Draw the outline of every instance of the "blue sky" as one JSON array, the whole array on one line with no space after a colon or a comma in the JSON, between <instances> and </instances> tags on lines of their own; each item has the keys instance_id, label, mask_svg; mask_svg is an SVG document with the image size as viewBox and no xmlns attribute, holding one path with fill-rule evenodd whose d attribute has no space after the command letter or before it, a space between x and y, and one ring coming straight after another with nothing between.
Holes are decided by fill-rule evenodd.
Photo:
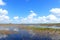
<instances>
[{"instance_id":1,"label":"blue sky","mask_svg":"<svg viewBox=\"0 0 60 40\"><path fill-rule=\"evenodd\" d=\"M39 16L48 15L49 14L49 10L52 8L60 7L60 5L59 0L2 0L6 2L6 4L3 8L8 10L10 16L16 16L14 15L22 16L27 16L28 15L30 10L32 10L38 14ZM24 14L25 14L26 15L24 15Z\"/></svg>"},{"instance_id":2,"label":"blue sky","mask_svg":"<svg viewBox=\"0 0 60 40\"><path fill-rule=\"evenodd\" d=\"M51 22L54 23L55 22L57 23L57 22L60 22L60 0L0 0L0 16L2 14L2 16L1 16L2 18L0 18L1 23L8 23L9 22L9 23L49 23ZM5 9L6 11L4 12ZM5 16L3 17L3 15ZM57 19L59 19L58 21ZM2 22L3 20L4 22ZM2 19L4 19L2 20ZM2 10L2 11L1 10ZM3 12L4 12L4 13ZM5 18L4 18L5 17Z\"/></svg>"}]
</instances>

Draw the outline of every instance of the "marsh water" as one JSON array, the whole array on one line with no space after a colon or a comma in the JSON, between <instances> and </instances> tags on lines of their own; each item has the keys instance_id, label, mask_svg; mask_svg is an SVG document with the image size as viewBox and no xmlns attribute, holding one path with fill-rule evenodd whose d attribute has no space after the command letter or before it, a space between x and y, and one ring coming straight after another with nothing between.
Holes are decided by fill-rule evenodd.
<instances>
[{"instance_id":1,"label":"marsh water","mask_svg":"<svg viewBox=\"0 0 60 40\"><path fill-rule=\"evenodd\" d=\"M47 36L42 36L29 34L28 32L24 30L25 31L20 32L22 33L15 34L11 33L13 34L8 34L4 39L3 36L0 40L52 40L49 36L45 37Z\"/></svg>"},{"instance_id":2,"label":"marsh water","mask_svg":"<svg viewBox=\"0 0 60 40\"><path fill-rule=\"evenodd\" d=\"M0 27L0 30L6 30L13 31L17 31L18 33L5 34L3 35L4 34L0 34L0 40L52 40L52 37L51 39L50 35L45 36L47 35L43 34L45 35L41 35L37 33L36 34L31 30L29 31L25 29L20 29L16 27Z\"/></svg>"}]
</instances>

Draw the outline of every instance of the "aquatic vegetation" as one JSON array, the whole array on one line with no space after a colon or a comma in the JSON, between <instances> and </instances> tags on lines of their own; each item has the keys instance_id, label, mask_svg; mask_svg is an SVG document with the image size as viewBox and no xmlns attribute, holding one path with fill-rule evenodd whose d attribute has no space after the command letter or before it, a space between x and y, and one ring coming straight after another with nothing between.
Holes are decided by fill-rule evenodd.
<instances>
[{"instance_id":1,"label":"aquatic vegetation","mask_svg":"<svg viewBox=\"0 0 60 40\"><path fill-rule=\"evenodd\" d=\"M1 40L7 39L5 40L18 40L16 39L21 40L25 40L23 39L30 40L50 40L55 39L56 40L60 39L60 29L58 28L54 28L54 26L49 27L51 26L31 26L27 25L29 26L20 26L22 27L18 26L7 26L3 27L5 26L0 27L0 33L5 34L9 37L3 38ZM56 27L56 26L55 25L55 27ZM58 38L57 39L57 37L58 37Z\"/></svg>"}]
</instances>

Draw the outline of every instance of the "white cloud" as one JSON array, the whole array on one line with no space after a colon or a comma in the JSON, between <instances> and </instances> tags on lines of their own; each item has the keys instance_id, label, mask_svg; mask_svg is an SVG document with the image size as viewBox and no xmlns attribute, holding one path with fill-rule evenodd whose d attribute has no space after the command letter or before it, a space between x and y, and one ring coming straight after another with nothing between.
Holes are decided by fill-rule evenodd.
<instances>
[{"instance_id":1,"label":"white cloud","mask_svg":"<svg viewBox=\"0 0 60 40\"><path fill-rule=\"evenodd\" d=\"M10 17L8 15L7 17L8 11L4 9L0 9L0 23L8 23L10 19Z\"/></svg>"},{"instance_id":2,"label":"white cloud","mask_svg":"<svg viewBox=\"0 0 60 40\"><path fill-rule=\"evenodd\" d=\"M56 9L55 10L51 9L50 11L52 13L47 16L38 16L34 11L30 11L29 15L26 17L22 17L16 16L11 19L10 18L8 15L8 11L4 9L0 9L0 23L10 23L8 22L13 23L55 23L60 22L60 17L58 16L57 16L60 12L60 11ZM55 16L55 14L56 14L56 15Z\"/></svg>"},{"instance_id":3,"label":"white cloud","mask_svg":"<svg viewBox=\"0 0 60 40\"><path fill-rule=\"evenodd\" d=\"M6 10L0 9L0 15L7 15L8 13L8 11Z\"/></svg>"},{"instance_id":4,"label":"white cloud","mask_svg":"<svg viewBox=\"0 0 60 40\"><path fill-rule=\"evenodd\" d=\"M47 17L45 16L41 16L43 17L38 17L37 21L36 19L37 23L44 23L48 22Z\"/></svg>"},{"instance_id":5,"label":"white cloud","mask_svg":"<svg viewBox=\"0 0 60 40\"><path fill-rule=\"evenodd\" d=\"M35 13L33 12L35 11L30 11L30 15L29 15L26 17L21 19L21 23L32 23L34 18L38 15Z\"/></svg>"},{"instance_id":6,"label":"white cloud","mask_svg":"<svg viewBox=\"0 0 60 40\"><path fill-rule=\"evenodd\" d=\"M58 17L54 16L56 15L51 14L46 17L49 23L54 23L52 22L56 23L55 22L57 23L58 21Z\"/></svg>"},{"instance_id":7,"label":"white cloud","mask_svg":"<svg viewBox=\"0 0 60 40\"><path fill-rule=\"evenodd\" d=\"M37 15L34 11L30 11L30 15L29 15L26 17L21 19L21 23L40 23L46 21L45 16L41 17L37 17Z\"/></svg>"},{"instance_id":8,"label":"white cloud","mask_svg":"<svg viewBox=\"0 0 60 40\"><path fill-rule=\"evenodd\" d=\"M40 17L42 16L37 16L37 14L35 12L31 11L30 10L30 15L29 15L26 17L21 19L21 23L55 23L60 22L60 18L55 15L53 14L55 13L51 13L51 14L47 16L44 16ZM50 12L53 12L51 10L53 9L51 9Z\"/></svg>"},{"instance_id":9,"label":"white cloud","mask_svg":"<svg viewBox=\"0 0 60 40\"><path fill-rule=\"evenodd\" d=\"M0 0L0 5L6 5L5 1L4 3L3 1L4 0Z\"/></svg>"},{"instance_id":10,"label":"white cloud","mask_svg":"<svg viewBox=\"0 0 60 40\"><path fill-rule=\"evenodd\" d=\"M31 14L27 16L32 17L37 16L36 12L35 14L34 11L31 10L30 13Z\"/></svg>"},{"instance_id":11,"label":"white cloud","mask_svg":"<svg viewBox=\"0 0 60 40\"><path fill-rule=\"evenodd\" d=\"M51 13L57 16L60 16L60 8L52 8L50 11Z\"/></svg>"},{"instance_id":12,"label":"white cloud","mask_svg":"<svg viewBox=\"0 0 60 40\"><path fill-rule=\"evenodd\" d=\"M17 16L15 16L14 19L17 20L20 18Z\"/></svg>"},{"instance_id":13,"label":"white cloud","mask_svg":"<svg viewBox=\"0 0 60 40\"><path fill-rule=\"evenodd\" d=\"M58 18L54 15L51 14L47 16L47 19L52 20L56 20Z\"/></svg>"},{"instance_id":14,"label":"white cloud","mask_svg":"<svg viewBox=\"0 0 60 40\"><path fill-rule=\"evenodd\" d=\"M31 11L30 10L30 15L29 15L26 17L21 19L21 23L44 23L48 22L47 17L45 16L40 17L39 15L37 18L37 14L35 12Z\"/></svg>"}]
</instances>

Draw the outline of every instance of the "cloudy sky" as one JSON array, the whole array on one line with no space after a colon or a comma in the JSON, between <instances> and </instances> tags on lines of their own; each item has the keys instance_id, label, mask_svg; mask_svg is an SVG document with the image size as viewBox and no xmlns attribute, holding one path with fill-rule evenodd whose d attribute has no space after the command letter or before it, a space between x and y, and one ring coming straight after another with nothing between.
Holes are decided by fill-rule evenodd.
<instances>
[{"instance_id":1,"label":"cloudy sky","mask_svg":"<svg viewBox=\"0 0 60 40\"><path fill-rule=\"evenodd\" d=\"M0 23L59 23L60 21L60 0L0 0Z\"/></svg>"}]
</instances>

